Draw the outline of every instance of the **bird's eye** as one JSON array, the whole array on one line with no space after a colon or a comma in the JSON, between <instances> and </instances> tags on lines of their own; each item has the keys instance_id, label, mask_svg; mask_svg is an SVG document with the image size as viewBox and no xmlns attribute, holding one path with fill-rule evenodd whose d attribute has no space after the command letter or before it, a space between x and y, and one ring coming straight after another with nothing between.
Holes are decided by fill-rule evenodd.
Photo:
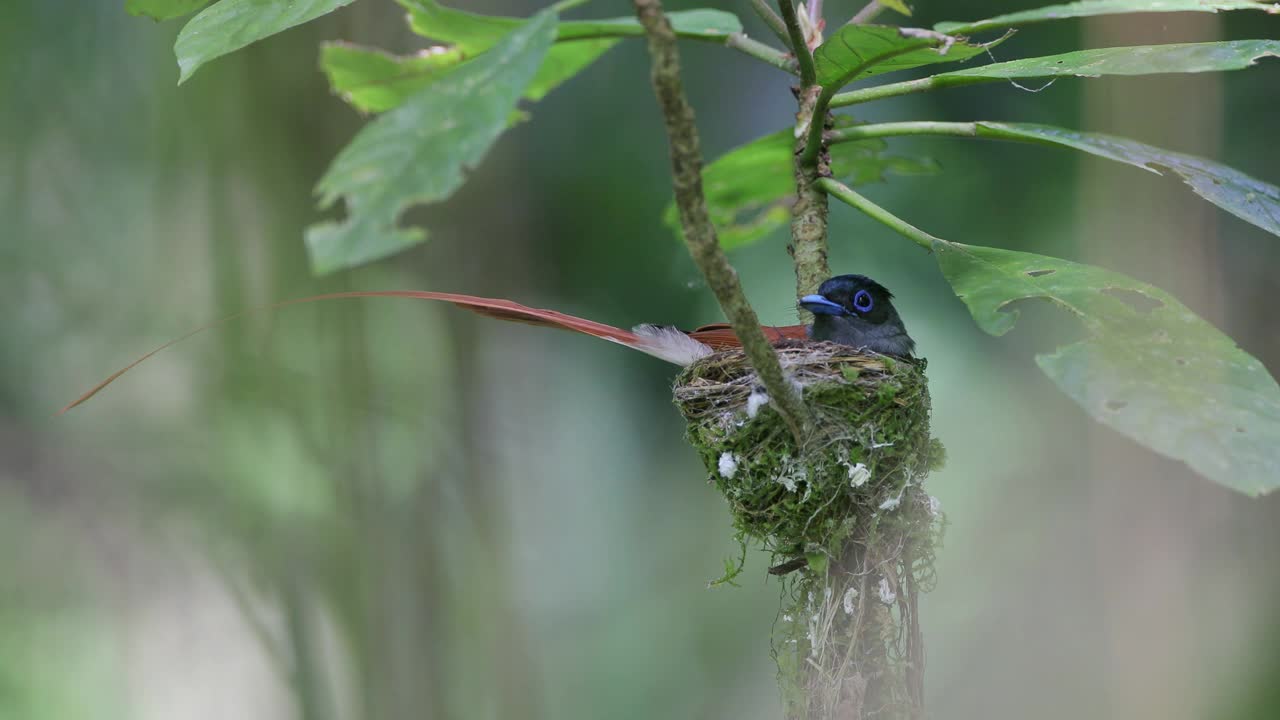
<instances>
[{"instance_id":1,"label":"bird's eye","mask_svg":"<svg viewBox=\"0 0 1280 720\"><path fill-rule=\"evenodd\" d=\"M873 307L873 299L869 292L865 290L860 290L854 295L853 302L854 308L858 311L864 313L869 312Z\"/></svg>"}]
</instances>

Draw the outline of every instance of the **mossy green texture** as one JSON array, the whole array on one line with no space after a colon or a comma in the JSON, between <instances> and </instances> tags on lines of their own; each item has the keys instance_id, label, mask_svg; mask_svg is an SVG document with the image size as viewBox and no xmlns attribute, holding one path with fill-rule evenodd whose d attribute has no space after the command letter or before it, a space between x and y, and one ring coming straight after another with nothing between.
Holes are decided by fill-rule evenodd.
<instances>
[{"instance_id":1,"label":"mossy green texture","mask_svg":"<svg viewBox=\"0 0 1280 720\"><path fill-rule=\"evenodd\" d=\"M943 462L942 445L930 437L930 404L924 360L891 358L828 343L800 343L778 349L782 365L816 417L802 448L771 405L741 352L719 352L688 367L675 382L675 403L688 422L688 439L701 456L714 484L727 499L739 537L757 541L780 562L800 569L783 577L783 608L775 628L774 648L789 718L870 717L915 717L921 709L923 650L916 614L917 595L933 583L932 558L943 520L936 503L921 486L926 474Z\"/></svg>"}]
</instances>

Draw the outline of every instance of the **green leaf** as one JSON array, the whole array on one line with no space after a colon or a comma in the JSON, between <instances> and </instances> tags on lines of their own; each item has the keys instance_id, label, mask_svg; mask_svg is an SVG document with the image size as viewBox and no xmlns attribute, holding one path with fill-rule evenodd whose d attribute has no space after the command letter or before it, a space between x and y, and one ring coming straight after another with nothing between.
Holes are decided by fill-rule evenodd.
<instances>
[{"instance_id":1,"label":"green leaf","mask_svg":"<svg viewBox=\"0 0 1280 720\"><path fill-rule=\"evenodd\" d=\"M974 22L942 22L935 25L935 30L946 33L969 33L992 29L1006 28L1044 21L1114 14L1193 11L1204 12L1217 12L1221 10L1262 10L1273 14L1280 12L1274 4L1249 0L1082 0L1078 2L1050 6L1002 15Z\"/></svg>"},{"instance_id":2,"label":"green leaf","mask_svg":"<svg viewBox=\"0 0 1280 720\"><path fill-rule=\"evenodd\" d=\"M396 0L410 11L410 25L412 30L419 35L456 46L469 55L485 51L499 38L523 21L518 18L475 14L443 6L434 0ZM744 30L737 15L719 10L700 9L695 10L668 12L667 16L678 36L702 38L721 38ZM633 16L608 19L562 22L559 27L557 41L564 41L627 36L643 36L643 28Z\"/></svg>"},{"instance_id":3,"label":"green leaf","mask_svg":"<svg viewBox=\"0 0 1280 720\"><path fill-rule=\"evenodd\" d=\"M720 243L726 250L741 247L757 241L789 223L795 196L793 130L784 130L758 139L728 152L706 167L703 173L703 183L710 216L717 229ZM887 174L908 175L934 174L939 169L932 160L882 154L886 144L878 139L835 144L831 149L833 172L841 181L853 186L882 181ZM681 230L677 209L672 201L664 211L664 222L679 238Z\"/></svg>"},{"instance_id":4,"label":"green leaf","mask_svg":"<svg viewBox=\"0 0 1280 720\"><path fill-rule=\"evenodd\" d=\"M617 43L617 39L580 40L568 42L558 42L551 48L525 94L526 99L537 102L558 86L576 75Z\"/></svg>"},{"instance_id":5,"label":"green leaf","mask_svg":"<svg viewBox=\"0 0 1280 720\"><path fill-rule=\"evenodd\" d=\"M1197 194L1225 210L1275 235L1280 235L1280 188L1261 181L1232 168L1200 157L1169 151L1129 139L1097 133L1086 133L1058 127L1034 124L981 122L976 124L978 137L1036 142L1067 147L1144 169L1160 175L1171 172L1186 182Z\"/></svg>"},{"instance_id":6,"label":"green leaf","mask_svg":"<svg viewBox=\"0 0 1280 720\"><path fill-rule=\"evenodd\" d=\"M1118 273L1051 257L937 240L933 247L943 273L982 329L997 336L1011 329L1019 316L1011 302L1040 297L1074 313L1088 330L1088 338L1036 357L1042 370L1093 417L1157 452L1182 461L1210 480L1254 496L1280 487L1280 387L1257 360L1238 348L1232 340L1163 291Z\"/></svg>"},{"instance_id":7,"label":"green leaf","mask_svg":"<svg viewBox=\"0 0 1280 720\"><path fill-rule=\"evenodd\" d=\"M905 16L909 17L913 14L910 8L903 0L878 0L878 4L895 11Z\"/></svg>"},{"instance_id":8,"label":"green leaf","mask_svg":"<svg viewBox=\"0 0 1280 720\"><path fill-rule=\"evenodd\" d=\"M667 16L676 34L681 37L708 39L722 38L744 31L740 19L732 13L709 9L668 12ZM562 24L558 40L566 40L604 36L644 36L643 28L634 16L599 20L573 21Z\"/></svg>"},{"instance_id":9,"label":"green leaf","mask_svg":"<svg viewBox=\"0 0 1280 720\"><path fill-rule=\"evenodd\" d=\"M430 84L464 60L464 54L456 47L435 46L406 56L393 55L378 49L338 42L325 44L322 49L321 64L333 91L353 106L364 112L383 112L397 106L414 93ZM538 101L560 84L575 75L618 41L610 39L566 42L552 47L524 95L529 100Z\"/></svg>"},{"instance_id":10,"label":"green leaf","mask_svg":"<svg viewBox=\"0 0 1280 720\"><path fill-rule=\"evenodd\" d=\"M1103 48L1002 62L934 75L932 80L939 88L1010 79L1051 78L1066 76L1097 77L1108 75L1140 75L1170 73L1192 73L1243 69L1255 65L1260 58L1280 56L1280 40L1241 40L1232 41Z\"/></svg>"},{"instance_id":11,"label":"green leaf","mask_svg":"<svg viewBox=\"0 0 1280 720\"><path fill-rule=\"evenodd\" d=\"M190 20L180 32L175 45L175 52L180 70L179 84L185 81L203 64L262 39L314 19L349 4L354 0L291 0L284 2L277 0L220 0Z\"/></svg>"},{"instance_id":12,"label":"green leaf","mask_svg":"<svg viewBox=\"0 0 1280 720\"><path fill-rule=\"evenodd\" d=\"M962 61L984 52L999 41L986 45L972 44L930 31L877 25L845 25L814 51L814 57L818 83L828 88L839 87L853 81L872 76L931 64Z\"/></svg>"},{"instance_id":13,"label":"green leaf","mask_svg":"<svg viewBox=\"0 0 1280 720\"><path fill-rule=\"evenodd\" d=\"M306 239L314 271L323 274L390 255L425 239L422 230L396 228L398 216L409 205L446 199L463 183L463 169L478 165L507 124L508 118L535 75L555 37L557 18L550 9L539 13L492 49L458 67L367 125L337 157L316 188L322 195L321 207L330 207L340 195L346 200L347 220L316 224L308 230Z\"/></svg>"},{"instance_id":14,"label":"green leaf","mask_svg":"<svg viewBox=\"0 0 1280 720\"><path fill-rule=\"evenodd\" d=\"M559 25L556 45L552 48L525 95L535 102L588 66L616 43L618 37L643 35L643 29L633 16L602 20L564 22ZM480 15L450 8L432 0L396 0L410 11L410 26L415 33L451 46L460 59L471 58L490 49L500 38L524 22L521 18ZM692 10L667 13L678 36L705 38L723 37L742 30L741 21L734 14L713 10ZM350 87L335 87L340 94L355 94Z\"/></svg>"},{"instance_id":15,"label":"green leaf","mask_svg":"<svg viewBox=\"0 0 1280 720\"><path fill-rule=\"evenodd\" d=\"M461 62L461 53L454 49L441 47L439 52L426 51L410 56L396 56L375 48L367 48L339 42L324 44L321 54L321 65L334 92L359 110L369 112L382 112L398 106L406 99Z\"/></svg>"},{"instance_id":16,"label":"green leaf","mask_svg":"<svg viewBox=\"0 0 1280 720\"><path fill-rule=\"evenodd\" d=\"M126 0L125 9L131 15L149 17L157 21L161 21L184 16L193 13L208 4L212 0Z\"/></svg>"}]
</instances>

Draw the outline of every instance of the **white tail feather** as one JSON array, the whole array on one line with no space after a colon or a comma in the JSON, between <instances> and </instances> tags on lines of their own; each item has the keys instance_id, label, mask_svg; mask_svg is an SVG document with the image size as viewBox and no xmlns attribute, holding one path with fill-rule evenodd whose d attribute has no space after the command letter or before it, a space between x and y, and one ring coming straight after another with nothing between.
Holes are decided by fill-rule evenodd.
<instances>
[{"instance_id":1,"label":"white tail feather","mask_svg":"<svg viewBox=\"0 0 1280 720\"><path fill-rule=\"evenodd\" d=\"M682 366L686 366L713 353L712 348L690 337L685 333L673 327L646 324L635 326L631 331L640 339L634 348L652 356Z\"/></svg>"}]
</instances>

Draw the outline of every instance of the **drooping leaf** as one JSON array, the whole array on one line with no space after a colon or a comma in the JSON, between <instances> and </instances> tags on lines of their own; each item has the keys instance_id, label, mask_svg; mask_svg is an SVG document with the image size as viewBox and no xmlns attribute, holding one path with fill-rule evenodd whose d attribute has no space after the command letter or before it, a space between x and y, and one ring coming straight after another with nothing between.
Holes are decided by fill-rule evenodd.
<instances>
[{"instance_id":1,"label":"drooping leaf","mask_svg":"<svg viewBox=\"0 0 1280 720\"><path fill-rule=\"evenodd\" d=\"M462 184L464 168L477 166L504 128L516 103L528 87L554 39L557 18L550 10L541 12L498 43L493 49L458 67L364 127L335 160L316 188L322 193L322 207L329 207L341 196L346 200L347 220L321 223L309 228L306 239L314 271L321 274L384 257L423 240L423 231L395 227L400 213L411 204L444 200Z\"/></svg>"},{"instance_id":2,"label":"drooping leaf","mask_svg":"<svg viewBox=\"0 0 1280 720\"><path fill-rule=\"evenodd\" d=\"M1013 327L1019 314L1012 302L1040 297L1074 313L1087 329L1088 338L1036 357L1040 368L1090 415L1153 450L1182 461L1207 478L1238 491L1255 495L1280 487L1280 387L1257 360L1237 347L1232 340L1165 292L1121 274L1099 268L1035 254L937 241L933 246L942 271L983 331L999 336Z\"/></svg>"},{"instance_id":3,"label":"drooping leaf","mask_svg":"<svg viewBox=\"0 0 1280 720\"><path fill-rule=\"evenodd\" d=\"M155 20L160 21L181 17L193 13L206 5L212 0L126 0L125 9L130 15L149 17Z\"/></svg>"},{"instance_id":4,"label":"drooping leaf","mask_svg":"<svg viewBox=\"0 0 1280 720\"><path fill-rule=\"evenodd\" d=\"M1280 40L1241 40L1231 41L1103 48L1002 62L938 74L931 78L938 88L1013 79L1053 78L1065 76L1096 77L1107 75L1136 75L1224 71L1242 69L1255 65L1260 58L1280 56Z\"/></svg>"},{"instance_id":5,"label":"drooping leaf","mask_svg":"<svg viewBox=\"0 0 1280 720\"><path fill-rule=\"evenodd\" d=\"M341 42L327 43L322 47L321 64L333 91L359 110L370 112L382 112L397 106L409 97L461 62L461 53L455 49L442 47L407 56L396 56L375 48L367 48Z\"/></svg>"},{"instance_id":6,"label":"drooping leaf","mask_svg":"<svg viewBox=\"0 0 1280 720\"><path fill-rule=\"evenodd\" d=\"M1115 14L1194 11L1201 12L1216 12L1224 10L1261 10L1272 13L1280 12L1275 4L1250 0L1081 0L1077 2L1049 6L1011 13L973 22L943 22L936 24L934 29L940 32L964 34L992 29L999 29L1052 20Z\"/></svg>"},{"instance_id":7,"label":"drooping leaf","mask_svg":"<svg viewBox=\"0 0 1280 720\"><path fill-rule=\"evenodd\" d=\"M180 71L179 85L185 81L203 64L262 39L314 19L349 4L354 0L292 0L285 2L274 0L220 0L191 19L180 32L174 47Z\"/></svg>"},{"instance_id":8,"label":"drooping leaf","mask_svg":"<svg viewBox=\"0 0 1280 720\"><path fill-rule=\"evenodd\" d=\"M794 138L792 130L784 130L758 139L728 152L706 167L703 173L703 183L710 216L717 229L720 243L726 249L734 249L762 239L775 230L789 223L795 196L794 165ZM932 174L938 171L937 165L931 160L883 154L886 144L878 139L833 145L831 149L833 173L847 184L856 186L881 181L887 174L908 175ZM670 202L664 212L664 223L679 236L681 228L675 204Z\"/></svg>"},{"instance_id":9,"label":"drooping leaf","mask_svg":"<svg viewBox=\"0 0 1280 720\"><path fill-rule=\"evenodd\" d=\"M838 87L866 77L932 64L962 61L984 52L986 48L997 43L985 45L973 44L931 31L876 25L844 25L813 52L818 83L826 87Z\"/></svg>"},{"instance_id":10,"label":"drooping leaf","mask_svg":"<svg viewBox=\"0 0 1280 720\"><path fill-rule=\"evenodd\" d=\"M1171 172L1184 180L1196 193L1223 209L1273 234L1280 236L1280 188L1261 181L1232 168L1195 156L1169 151L1129 139L1098 133L1087 133L1058 127L1025 123L1003 123L981 122L976 124L978 137L1035 142L1068 147L1151 171L1160 175Z\"/></svg>"}]
</instances>

